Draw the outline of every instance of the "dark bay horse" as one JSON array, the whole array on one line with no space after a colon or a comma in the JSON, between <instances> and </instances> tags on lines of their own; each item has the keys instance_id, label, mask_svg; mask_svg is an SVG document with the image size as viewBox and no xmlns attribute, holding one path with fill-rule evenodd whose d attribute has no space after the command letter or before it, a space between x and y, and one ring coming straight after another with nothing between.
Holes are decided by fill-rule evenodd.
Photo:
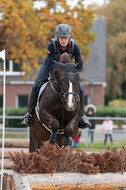
<instances>
[{"instance_id":1,"label":"dark bay horse","mask_svg":"<svg viewBox=\"0 0 126 190\"><path fill-rule=\"evenodd\" d=\"M80 117L80 109L79 86L80 81L79 72L81 64L81 63L76 64L70 63L63 64L58 62L55 62L56 66L53 70L50 75L50 78L45 88L34 112L33 117L34 117L33 122L30 127L30 142L29 151L32 152L37 148L41 147L43 142L49 140L51 144L52 143L57 142L60 147L64 146L71 145L71 137L73 138L77 136L78 130L78 125Z\"/></svg>"}]
</instances>

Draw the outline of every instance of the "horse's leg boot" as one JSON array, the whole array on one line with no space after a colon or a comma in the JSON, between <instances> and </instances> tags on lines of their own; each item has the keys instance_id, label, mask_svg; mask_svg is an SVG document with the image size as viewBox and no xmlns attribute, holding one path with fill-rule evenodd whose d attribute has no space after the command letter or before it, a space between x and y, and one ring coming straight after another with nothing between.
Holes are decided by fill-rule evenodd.
<instances>
[{"instance_id":1,"label":"horse's leg boot","mask_svg":"<svg viewBox=\"0 0 126 190\"><path fill-rule=\"evenodd\" d=\"M84 95L80 95L80 106L81 116L79 124L79 128L85 129L83 128L91 127L91 123L90 123L88 118L85 114L84 116Z\"/></svg>"},{"instance_id":2,"label":"horse's leg boot","mask_svg":"<svg viewBox=\"0 0 126 190\"><path fill-rule=\"evenodd\" d=\"M55 143L57 139L57 133L55 132L51 132L49 140L49 143Z\"/></svg>"},{"instance_id":3,"label":"horse's leg boot","mask_svg":"<svg viewBox=\"0 0 126 190\"><path fill-rule=\"evenodd\" d=\"M30 126L33 121L33 117L32 116L34 109L35 108L37 99L36 94L32 89L31 92L29 96L28 105L28 113L25 114L21 122L22 125Z\"/></svg>"}]
</instances>

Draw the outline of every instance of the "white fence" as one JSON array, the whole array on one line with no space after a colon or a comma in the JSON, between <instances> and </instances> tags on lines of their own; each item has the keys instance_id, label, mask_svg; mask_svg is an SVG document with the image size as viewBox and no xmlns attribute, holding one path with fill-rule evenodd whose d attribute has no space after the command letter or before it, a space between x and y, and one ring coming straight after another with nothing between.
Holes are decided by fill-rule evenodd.
<instances>
[{"instance_id":1,"label":"white fence","mask_svg":"<svg viewBox=\"0 0 126 190\"><path fill-rule=\"evenodd\" d=\"M114 140L126 140L126 129L125 127L126 117L108 117L115 122L120 121L124 122L123 123L123 128L121 129L118 128L117 125L114 124L113 137ZM16 135L21 134L26 135L26 136L29 140L29 127L24 128L20 127L16 128L11 128L5 127L5 134L14 134ZM101 126L100 124L96 124L96 127L94 131L94 141L98 140L102 140L104 139L104 135L102 131L101 130ZM82 134L80 140L80 141L85 143L87 147L90 140L90 136L88 135L89 131L89 129L82 129L81 132L82 130ZM91 117L89 118L97 121L103 121L107 118L105 117ZM22 119L22 116L6 116L5 119ZM0 135L2 132L2 126L0 129ZM2 116L0 116L0 120L2 121ZM91 133L91 130L90 131Z\"/></svg>"}]
</instances>

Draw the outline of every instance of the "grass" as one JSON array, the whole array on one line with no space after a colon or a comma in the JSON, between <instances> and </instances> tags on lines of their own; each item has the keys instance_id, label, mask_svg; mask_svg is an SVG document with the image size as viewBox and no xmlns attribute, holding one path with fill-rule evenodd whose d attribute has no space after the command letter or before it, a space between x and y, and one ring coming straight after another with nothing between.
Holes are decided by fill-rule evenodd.
<instances>
[{"instance_id":1,"label":"grass","mask_svg":"<svg viewBox=\"0 0 126 190\"><path fill-rule=\"evenodd\" d=\"M95 141L93 146L91 146L90 142L88 146L89 147L85 147L85 143L80 143L78 148L74 148L77 149L79 148L84 150L85 151L105 151L109 148L107 147L113 148L109 140L106 145L107 146L103 146L103 141L99 140L100 141ZM23 134L5 134L5 139L9 138L10 139L27 139L27 135ZM117 149L122 149L124 146L126 149L126 140L115 140L114 143L114 147L119 148ZM0 134L0 138L2 138L2 134Z\"/></svg>"},{"instance_id":2,"label":"grass","mask_svg":"<svg viewBox=\"0 0 126 190\"><path fill-rule=\"evenodd\" d=\"M103 145L103 141L98 140L100 141L95 141L93 146L91 146L90 142L87 148L86 146L85 148L85 144L84 143L80 143L78 148L84 149L86 151L106 151L108 148L109 146L112 150L113 147L109 141L107 142L106 146ZM114 143L114 147L120 149L122 149L124 146L126 149L126 140L120 140L122 141L118 140L115 140ZM75 149L77 149L76 147Z\"/></svg>"},{"instance_id":3,"label":"grass","mask_svg":"<svg viewBox=\"0 0 126 190\"><path fill-rule=\"evenodd\" d=\"M8 139L6 138L13 139L27 139L27 135L21 134L16 135L18 134L5 134L5 138ZM2 134L0 134L0 138L2 138Z\"/></svg>"}]
</instances>

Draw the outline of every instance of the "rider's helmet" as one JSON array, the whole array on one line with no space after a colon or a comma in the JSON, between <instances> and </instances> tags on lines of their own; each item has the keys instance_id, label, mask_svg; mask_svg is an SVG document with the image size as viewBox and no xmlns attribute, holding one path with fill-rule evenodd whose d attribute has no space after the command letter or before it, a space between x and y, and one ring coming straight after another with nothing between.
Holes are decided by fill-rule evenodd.
<instances>
[{"instance_id":1,"label":"rider's helmet","mask_svg":"<svg viewBox=\"0 0 126 190\"><path fill-rule=\"evenodd\" d=\"M67 38L65 37L70 37L72 33L72 31L69 25L65 24L60 24L56 27L55 34L57 37L62 37Z\"/></svg>"}]
</instances>

